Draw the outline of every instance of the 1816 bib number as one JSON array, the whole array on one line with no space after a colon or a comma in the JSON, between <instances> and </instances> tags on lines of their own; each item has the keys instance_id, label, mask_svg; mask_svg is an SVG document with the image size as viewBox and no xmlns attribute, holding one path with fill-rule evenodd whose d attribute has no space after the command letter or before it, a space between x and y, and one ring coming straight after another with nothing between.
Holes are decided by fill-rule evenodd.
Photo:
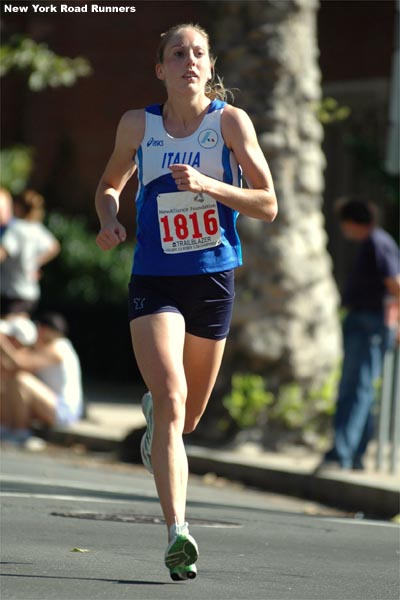
<instances>
[{"instance_id":1,"label":"1816 bib number","mask_svg":"<svg viewBox=\"0 0 400 600\"><path fill-rule=\"evenodd\" d=\"M205 248L214 247L221 243L220 228L217 204L213 198L204 194L194 194L190 192L177 192L179 193L160 194L157 198L159 226L160 230L161 244L164 252L170 254L201 250Z\"/></svg>"}]
</instances>

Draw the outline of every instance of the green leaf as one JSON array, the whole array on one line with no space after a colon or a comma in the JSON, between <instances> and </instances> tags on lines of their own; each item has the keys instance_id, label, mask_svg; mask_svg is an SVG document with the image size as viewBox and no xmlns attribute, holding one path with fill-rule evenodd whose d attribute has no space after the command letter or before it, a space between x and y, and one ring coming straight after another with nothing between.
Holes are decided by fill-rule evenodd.
<instances>
[{"instance_id":1,"label":"green leaf","mask_svg":"<svg viewBox=\"0 0 400 600\"><path fill-rule=\"evenodd\" d=\"M5 148L0 151L0 186L4 187L14 194L22 192L25 188L33 167L33 161L34 153L33 148L21 145L16 145L9 148Z\"/></svg>"},{"instance_id":2,"label":"green leaf","mask_svg":"<svg viewBox=\"0 0 400 600\"><path fill-rule=\"evenodd\" d=\"M68 86L74 85L79 77L87 77L93 72L88 60L82 57L69 58L57 55L45 43L38 43L27 37L19 35L11 38L8 44L2 45L0 51L0 76L4 76L12 70L26 71L28 78L28 87L34 92L40 91L49 86L53 87Z\"/></svg>"},{"instance_id":3,"label":"green leaf","mask_svg":"<svg viewBox=\"0 0 400 600\"><path fill-rule=\"evenodd\" d=\"M98 303L120 306L127 293L127 289L132 263L132 259L134 247L132 243L127 242L107 252L100 250L96 244L96 234L89 229L84 218L67 216L57 212L53 212L49 216L47 223L48 227L59 241L61 246L61 251L58 257L46 267L46 273L42 283L43 293L51 304L79 304L94 305Z\"/></svg>"}]
</instances>

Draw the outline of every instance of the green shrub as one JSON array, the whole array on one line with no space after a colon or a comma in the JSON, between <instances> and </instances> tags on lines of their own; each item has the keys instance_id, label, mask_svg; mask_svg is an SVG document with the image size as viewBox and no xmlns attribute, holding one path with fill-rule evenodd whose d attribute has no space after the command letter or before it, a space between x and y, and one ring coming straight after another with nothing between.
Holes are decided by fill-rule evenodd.
<instances>
[{"instance_id":1,"label":"green shrub","mask_svg":"<svg viewBox=\"0 0 400 600\"><path fill-rule=\"evenodd\" d=\"M326 379L322 386L317 388L303 389L299 384L293 383L281 386L276 394L274 403L268 415L268 419L273 422L277 423L290 430L300 429L304 431L314 432L322 430L330 422L335 410L338 383L339 381L340 371L338 367L332 371Z\"/></svg>"},{"instance_id":2,"label":"green shrub","mask_svg":"<svg viewBox=\"0 0 400 600\"><path fill-rule=\"evenodd\" d=\"M83 218L73 218L57 213L52 213L49 217L47 225L61 244L61 251L58 257L45 268L45 276L43 282L43 296L46 296L47 304L50 300L55 304L63 304L96 305L100 304L113 305L120 305L126 299L133 252L133 244L126 242L109 251L102 251L96 244L96 234L88 229L86 222Z\"/></svg>"},{"instance_id":3,"label":"green shrub","mask_svg":"<svg viewBox=\"0 0 400 600\"><path fill-rule=\"evenodd\" d=\"M273 395L266 390L264 378L259 375L237 373L232 376L232 386L231 393L223 398L223 404L235 422L242 428L246 428L256 425L261 415L267 406L273 402Z\"/></svg>"},{"instance_id":4,"label":"green shrub","mask_svg":"<svg viewBox=\"0 0 400 600\"><path fill-rule=\"evenodd\" d=\"M265 422L278 425L284 429L291 430L301 430L305 432L322 432L330 422L335 409L337 389L340 372L339 367L330 373L323 385L314 389L305 389L299 384L295 382L281 385L277 391L268 390L268 381L260 375L237 373L232 376L231 392L223 398L223 403L235 423L242 429L257 425L262 426Z\"/></svg>"}]
</instances>

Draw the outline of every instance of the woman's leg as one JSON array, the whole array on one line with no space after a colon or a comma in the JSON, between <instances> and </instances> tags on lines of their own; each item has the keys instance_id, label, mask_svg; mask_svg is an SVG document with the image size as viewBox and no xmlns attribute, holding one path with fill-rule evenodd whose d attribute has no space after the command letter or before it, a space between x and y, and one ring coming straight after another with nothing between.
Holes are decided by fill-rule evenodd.
<instances>
[{"instance_id":1,"label":"woman's leg","mask_svg":"<svg viewBox=\"0 0 400 600\"><path fill-rule=\"evenodd\" d=\"M11 427L12 419L12 409L10 401L9 384L10 380L10 376L5 377L2 373L2 379L0 389L0 423L5 429L9 429Z\"/></svg>"},{"instance_id":2,"label":"woman's leg","mask_svg":"<svg viewBox=\"0 0 400 600\"><path fill-rule=\"evenodd\" d=\"M7 380L7 395L6 399L9 419L9 426L13 429L29 429L32 419L36 418L46 425L53 425L56 419L56 410L57 398L53 391L39 379L32 374L24 371L19 371L14 377Z\"/></svg>"},{"instance_id":3,"label":"woman's leg","mask_svg":"<svg viewBox=\"0 0 400 600\"><path fill-rule=\"evenodd\" d=\"M206 407L218 374L225 346L225 339L217 341L186 334L184 320L180 314L168 312L137 318L131 322L133 346L137 362L144 380L153 397L153 417L154 423L151 459L156 486L168 529L176 522L184 524L185 516L188 473L187 459L182 437L183 432L189 433L195 429Z\"/></svg>"},{"instance_id":4,"label":"woman's leg","mask_svg":"<svg viewBox=\"0 0 400 600\"><path fill-rule=\"evenodd\" d=\"M186 333L184 352L184 366L188 391L187 395L184 433L190 433L195 429L205 410L216 381L220 367L225 347L226 339L218 340L203 338Z\"/></svg>"},{"instance_id":5,"label":"woman's leg","mask_svg":"<svg viewBox=\"0 0 400 600\"><path fill-rule=\"evenodd\" d=\"M153 403L153 419L154 425L151 458L155 481L161 505L168 529L176 522L184 523L188 472L187 460L182 437L184 426L187 389L183 360L185 337L185 324L182 315L172 312L164 312L136 318L131 323L131 329L134 353L143 378L152 395Z\"/></svg>"}]
</instances>

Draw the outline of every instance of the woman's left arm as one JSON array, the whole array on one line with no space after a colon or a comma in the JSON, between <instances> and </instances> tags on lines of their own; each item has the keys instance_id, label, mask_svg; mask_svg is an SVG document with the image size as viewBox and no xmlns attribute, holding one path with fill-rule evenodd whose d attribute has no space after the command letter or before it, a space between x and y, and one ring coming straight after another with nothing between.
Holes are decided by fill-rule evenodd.
<instances>
[{"instance_id":1,"label":"woman's left arm","mask_svg":"<svg viewBox=\"0 0 400 600\"><path fill-rule=\"evenodd\" d=\"M23 347L19 348L15 348L5 335L0 335L0 354L2 358L2 362L7 364L7 369L15 371L26 371L34 373L42 369L62 361L62 358L57 351L52 345L46 348L29 348Z\"/></svg>"},{"instance_id":2,"label":"woman's left arm","mask_svg":"<svg viewBox=\"0 0 400 600\"><path fill-rule=\"evenodd\" d=\"M275 219L278 211L277 202L271 174L267 162L259 145L254 127L248 115L244 111L227 105L222 115L221 122L222 133L226 144L234 154L237 161L241 167L249 188L239 188L207 176L188 165L180 164L170 166L174 178L180 191L189 191L206 193L223 204L247 216L256 218L271 222Z\"/></svg>"}]
</instances>

